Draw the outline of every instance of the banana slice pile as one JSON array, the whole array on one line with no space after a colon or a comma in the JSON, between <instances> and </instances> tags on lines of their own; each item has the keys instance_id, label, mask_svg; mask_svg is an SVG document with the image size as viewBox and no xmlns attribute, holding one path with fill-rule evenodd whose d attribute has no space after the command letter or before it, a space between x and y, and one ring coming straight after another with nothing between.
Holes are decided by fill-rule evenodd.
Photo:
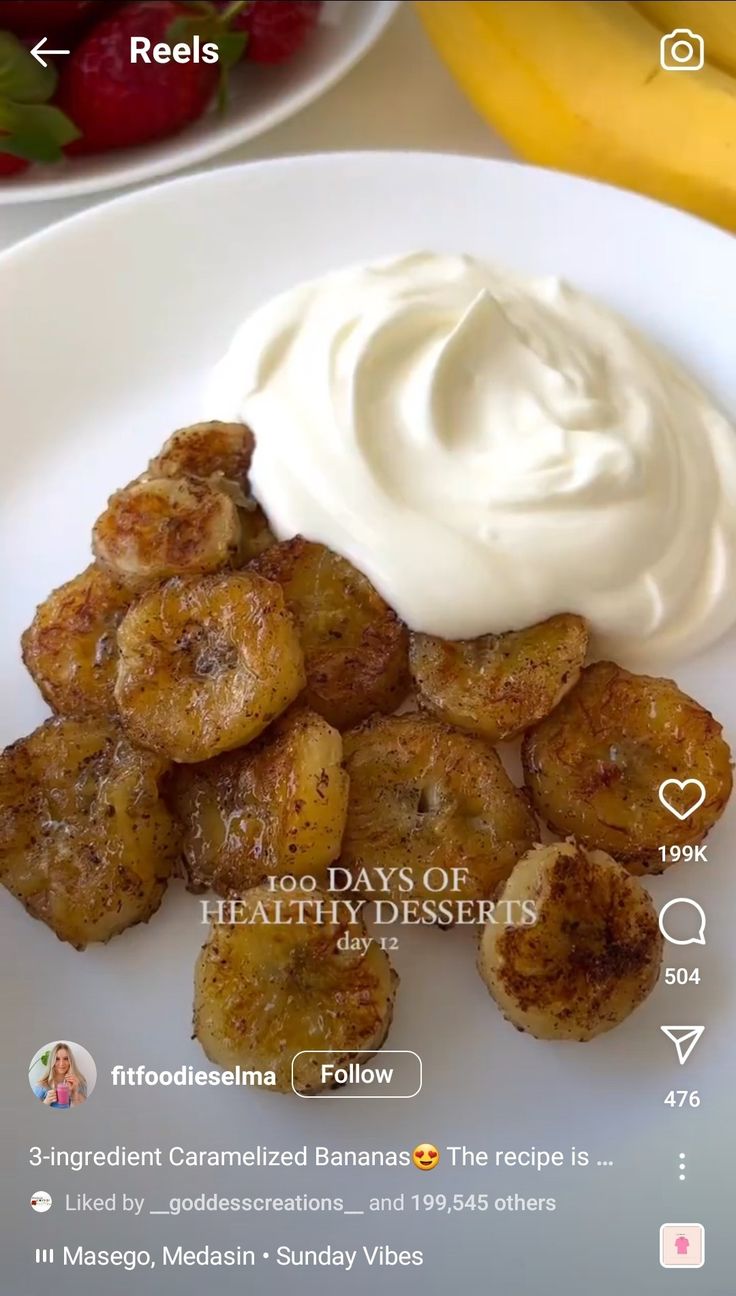
<instances>
[{"instance_id":1,"label":"banana slice pile","mask_svg":"<svg viewBox=\"0 0 736 1296\"><path fill-rule=\"evenodd\" d=\"M343 558L299 537L278 544L247 483L253 436L242 426L207 422L176 431L140 478L114 494L93 530L94 564L47 597L22 637L23 660L55 715L0 755L0 879L34 917L76 948L107 940L155 913L173 873L192 889L238 900L248 921L214 922L195 971L195 1035L215 1063L275 1071L278 1089L313 1093L320 1087L319 1051L329 1049L344 1063L382 1047L390 1025L398 979L382 946L367 936L361 910L368 899L438 904L437 921L452 924L475 906L508 901L507 913L536 913L534 924L489 921L480 933L478 970L511 1023L540 1038L587 1040L623 1021L656 984L663 953L656 912L638 876L662 868L659 847L700 843L723 812L732 790L730 753L715 718L670 681L631 674L610 661L585 665L590 631L580 616L563 613L535 626L457 644L409 632L368 581ZM709 795L688 820L667 816L656 795L660 782L700 776ZM521 735L525 789L514 785L492 743ZM540 846L541 822L566 841Z\"/></svg>"}]
</instances>

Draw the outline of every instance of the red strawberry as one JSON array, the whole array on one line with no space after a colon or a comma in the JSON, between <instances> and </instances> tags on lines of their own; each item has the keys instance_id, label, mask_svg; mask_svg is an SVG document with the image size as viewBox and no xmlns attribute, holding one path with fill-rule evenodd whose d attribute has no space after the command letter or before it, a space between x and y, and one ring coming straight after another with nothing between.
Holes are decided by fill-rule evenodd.
<instances>
[{"instance_id":1,"label":"red strawberry","mask_svg":"<svg viewBox=\"0 0 736 1296\"><path fill-rule=\"evenodd\" d=\"M209 102L223 72L240 56L246 37L230 31L227 18L219 19L213 5L186 6L173 0L137 0L124 6L97 25L83 40L62 69L57 102L73 121L83 136L68 151L76 153L90 153L130 147L174 134L199 117ZM219 63L130 62L131 37L147 37L153 45L191 40L198 33L203 41L216 41L220 51Z\"/></svg>"},{"instance_id":2,"label":"red strawberry","mask_svg":"<svg viewBox=\"0 0 736 1296\"><path fill-rule=\"evenodd\" d=\"M49 35L53 32L68 28L87 17L97 3L97 0L0 0L0 29L6 29L18 34L36 33Z\"/></svg>"},{"instance_id":3,"label":"red strawberry","mask_svg":"<svg viewBox=\"0 0 736 1296\"><path fill-rule=\"evenodd\" d=\"M0 178L8 177L19 173L27 168L30 164L26 159L20 158L11 154L0 152Z\"/></svg>"},{"instance_id":4,"label":"red strawberry","mask_svg":"<svg viewBox=\"0 0 736 1296\"><path fill-rule=\"evenodd\" d=\"M269 64L281 63L292 57L308 38L316 26L322 0L255 0L235 21L233 25L249 34L245 56L248 60Z\"/></svg>"}]
</instances>

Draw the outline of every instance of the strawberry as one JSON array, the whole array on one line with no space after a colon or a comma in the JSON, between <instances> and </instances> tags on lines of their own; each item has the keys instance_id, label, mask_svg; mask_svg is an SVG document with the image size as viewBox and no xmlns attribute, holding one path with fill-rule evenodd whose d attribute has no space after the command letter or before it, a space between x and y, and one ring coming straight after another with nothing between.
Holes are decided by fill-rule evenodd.
<instances>
[{"instance_id":1,"label":"strawberry","mask_svg":"<svg viewBox=\"0 0 736 1296\"><path fill-rule=\"evenodd\" d=\"M235 26L249 35L245 56L248 60L268 64L280 63L290 59L305 42L316 26L322 0L254 0L236 20Z\"/></svg>"},{"instance_id":2,"label":"strawberry","mask_svg":"<svg viewBox=\"0 0 736 1296\"><path fill-rule=\"evenodd\" d=\"M63 147L74 139L77 133L72 124L59 109L48 102L56 86L57 74L50 65L44 68L32 57L29 51L15 35L2 31L0 37L0 173L3 177L17 173L31 161L54 162L63 156Z\"/></svg>"},{"instance_id":3,"label":"strawberry","mask_svg":"<svg viewBox=\"0 0 736 1296\"><path fill-rule=\"evenodd\" d=\"M26 160L8 153L0 152L0 178L5 178L16 174L26 169L31 164ZM3 137L0 136L0 143Z\"/></svg>"},{"instance_id":4,"label":"strawberry","mask_svg":"<svg viewBox=\"0 0 736 1296\"><path fill-rule=\"evenodd\" d=\"M133 0L94 27L77 48L62 70L57 102L82 133L69 152L90 153L135 146L176 133L200 116L210 101L222 75L241 55L247 38L244 33L230 31L230 20L243 6L236 3L220 16L212 3L181 3L176 0ZM195 34L219 46L219 63L130 63L130 37L147 37L152 44L190 42Z\"/></svg>"},{"instance_id":5,"label":"strawberry","mask_svg":"<svg viewBox=\"0 0 736 1296\"><path fill-rule=\"evenodd\" d=\"M0 29L6 29L17 34L38 33L48 35L72 27L80 21L89 17L98 0L1 0L0 5Z\"/></svg>"}]
</instances>

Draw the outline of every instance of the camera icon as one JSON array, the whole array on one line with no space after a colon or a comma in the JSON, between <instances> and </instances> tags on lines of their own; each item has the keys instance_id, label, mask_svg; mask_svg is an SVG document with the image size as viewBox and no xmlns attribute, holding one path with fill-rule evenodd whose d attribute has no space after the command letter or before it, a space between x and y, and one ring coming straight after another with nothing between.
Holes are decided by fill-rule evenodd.
<instances>
[{"instance_id":1,"label":"camera icon","mask_svg":"<svg viewBox=\"0 0 736 1296\"><path fill-rule=\"evenodd\" d=\"M662 36L660 42L660 65L664 71L697 71L704 67L704 42L703 37L687 28L676 29Z\"/></svg>"}]
</instances>

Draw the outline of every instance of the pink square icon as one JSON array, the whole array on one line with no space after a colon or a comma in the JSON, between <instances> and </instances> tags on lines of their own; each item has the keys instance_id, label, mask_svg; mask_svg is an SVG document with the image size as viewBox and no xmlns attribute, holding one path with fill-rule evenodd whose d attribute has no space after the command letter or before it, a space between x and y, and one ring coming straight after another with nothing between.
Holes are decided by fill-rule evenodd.
<instances>
[{"instance_id":1,"label":"pink square icon","mask_svg":"<svg viewBox=\"0 0 736 1296\"><path fill-rule=\"evenodd\" d=\"M704 1228L701 1224L680 1224L666 1223L660 1227L660 1264L666 1268L695 1268L703 1266L705 1245Z\"/></svg>"}]
</instances>

